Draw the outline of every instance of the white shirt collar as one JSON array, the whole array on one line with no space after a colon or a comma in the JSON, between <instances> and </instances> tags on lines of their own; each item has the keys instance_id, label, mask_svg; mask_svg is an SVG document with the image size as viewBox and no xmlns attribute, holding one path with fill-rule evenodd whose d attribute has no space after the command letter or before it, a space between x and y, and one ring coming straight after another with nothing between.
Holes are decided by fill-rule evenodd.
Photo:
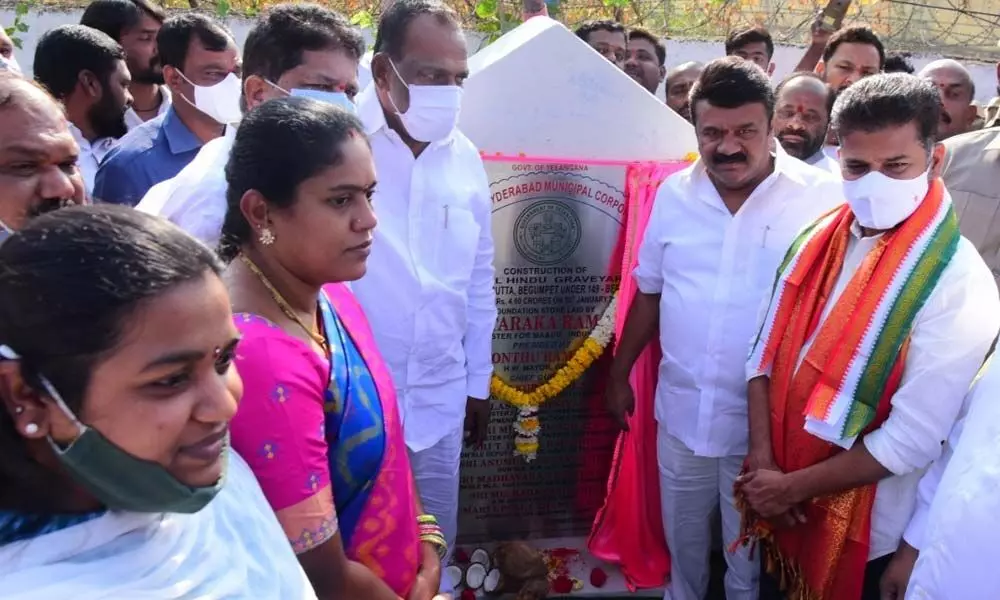
<instances>
[{"instance_id":1,"label":"white shirt collar","mask_svg":"<svg viewBox=\"0 0 1000 600\"><path fill-rule=\"evenodd\" d=\"M113 149L117 141L115 138L107 137L98 139L93 142L88 141L77 126L71 122L67 121L68 126L73 137L80 149L81 154L88 154L94 157L97 162L101 163L106 155Z\"/></svg>"}]
</instances>

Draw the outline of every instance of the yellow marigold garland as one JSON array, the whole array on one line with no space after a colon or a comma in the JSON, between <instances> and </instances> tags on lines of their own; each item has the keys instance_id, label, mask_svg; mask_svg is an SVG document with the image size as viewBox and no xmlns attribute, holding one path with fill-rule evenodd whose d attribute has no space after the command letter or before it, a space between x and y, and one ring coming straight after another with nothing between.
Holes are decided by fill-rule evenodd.
<instances>
[{"instance_id":1,"label":"yellow marigold garland","mask_svg":"<svg viewBox=\"0 0 1000 600\"><path fill-rule=\"evenodd\" d=\"M522 456L529 462L536 458L539 446L538 437L540 430L538 415L538 408L548 400L558 395L580 378L595 361L602 356L614 333L614 322L617 304L617 294L615 294L595 327L566 363L547 380L530 391L524 391L507 383L499 375L493 374L490 388L493 396L520 409L518 418L514 425L515 435L515 454Z\"/></svg>"}]
</instances>

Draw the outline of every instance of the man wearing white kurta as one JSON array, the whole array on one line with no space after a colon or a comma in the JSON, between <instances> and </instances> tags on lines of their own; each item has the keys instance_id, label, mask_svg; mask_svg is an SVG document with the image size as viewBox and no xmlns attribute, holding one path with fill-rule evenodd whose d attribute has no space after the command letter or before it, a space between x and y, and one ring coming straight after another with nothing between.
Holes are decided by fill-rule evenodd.
<instances>
[{"instance_id":1,"label":"man wearing white kurta","mask_svg":"<svg viewBox=\"0 0 1000 600\"><path fill-rule=\"evenodd\" d=\"M939 118L939 99L931 84L901 73L872 76L851 86L837 99L832 120L840 141L844 196L848 207L824 220L796 248L761 316L748 365L751 446L747 474L739 480L749 531L769 560L769 575L761 580L761 600L781 600L803 596L855 600L896 598L879 590L879 580L893 558L916 503L918 482L927 466L938 457L963 403L963 399L1000 326L1000 299L991 273L970 242L959 236L948 193L935 177L944 149L933 141ZM788 525L771 536L756 536L763 521ZM810 403L830 389L830 408L816 410ZM867 414L859 403L877 399ZM868 525L865 533L844 533Z\"/></svg>"},{"instance_id":2,"label":"man wearing white kurta","mask_svg":"<svg viewBox=\"0 0 1000 600\"><path fill-rule=\"evenodd\" d=\"M465 41L454 13L441 3L403 0L392 5L382 14L372 60L373 83L360 94L357 108L373 147L378 183L373 201L379 220L366 275L351 286L365 309L379 347L394 378L414 474L425 512L436 516L450 546L454 543L457 527L459 467L464 431L472 444L483 440L488 420L492 333L496 318L489 184L477 148L455 127L461 101L461 83L467 74ZM441 591L450 591L454 583L442 577Z\"/></svg>"},{"instance_id":3,"label":"man wearing white kurta","mask_svg":"<svg viewBox=\"0 0 1000 600\"><path fill-rule=\"evenodd\" d=\"M842 202L839 184L833 177L786 154L775 141L770 126L775 100L765 73L751 63L732 57L708 63L692 91L692 114L702 159L669 179L660 187L641 248L635 275L640 292L632 304L613 367L609 409L620 418L630 411L631 392L626 380L635 358L652 336L658 321L663 356L659 369L655 408L663 522L672 562L671 582L665 597L674 600L702 600L708 586L711 519L716 507L721 507L724 545L729 546L739 537L740 519L733 505L733 485L746 455L748 434L746 384L742 372L758 306L771 288L774 274L791 241L802 227ZM756 600L759 568L745 548L727 555L726 593L728 600Z\"/></svg>"}]
</instances>

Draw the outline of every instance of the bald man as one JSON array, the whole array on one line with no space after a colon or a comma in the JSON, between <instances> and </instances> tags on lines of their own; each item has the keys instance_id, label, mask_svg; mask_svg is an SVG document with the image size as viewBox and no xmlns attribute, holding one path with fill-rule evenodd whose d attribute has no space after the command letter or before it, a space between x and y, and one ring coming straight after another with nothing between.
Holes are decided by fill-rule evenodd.
<instances>
[{"instance_id":1,"label":"bald man","mask_svg":"<svg viewBox=\"0 0 1000 600\"><path fill-rule=\"evenodd\" d=\"M696 62L688 62L674 68L667 73L665 80L665 98L667 106L690 122L691 116L689 97L690 88L698 78L703 68L703 64Z\"/></svg>"},{"instance_id":2,"label":"bald man","mask_svg":"<svg viewBox=\"0 0 1000 600\"><path fill-rule=\"evenodd\" d=\"M943 103L937 133L937 140L942 141L953 136L970 131L977 116L977 110L973 102L975 95L975 86L971 75L967 69L957 61L950 59L940 59L929 63L917 75L929 80L938 88Z\"/></svg>"},{"instance_id":3,"label":"bald man","mask_svg":"<svg viewBox=\"0 0 1000 600\"><path fill-rule=\"evenodd\" d=\"M823 150L829 125L831 112L834 100L834 93L818 75L812 72L801 72L791 74L782 81L775 90L776 98L775 110L772 122L772 129L783 149L789 154L807 163L840 176L840 170L838 162L827 155Z\"/></svg>"},{"instance_id":4,"label":"bald man","mask_svg":"<svg viewBox=\"0 0 1000 600\"><path fill-rule=\"evenodd\" d=\"M76 163L79 150L59 104L47 93L33 83L10 71L0 71L0 227L6 232L19 229L28 218L71 204L82 204L85 200L84 183Z\"/></svg>"}]
</instances>

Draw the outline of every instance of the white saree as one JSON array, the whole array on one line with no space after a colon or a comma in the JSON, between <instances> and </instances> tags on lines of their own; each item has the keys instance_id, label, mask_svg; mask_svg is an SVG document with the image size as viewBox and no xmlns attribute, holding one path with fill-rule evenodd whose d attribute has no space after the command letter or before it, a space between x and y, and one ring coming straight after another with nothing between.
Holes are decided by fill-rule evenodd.
<instances>
[{"instance_id":1,"label":"white saree","mask_svg":"<svg viewBox=\"0 0 1000 600\"><path fill-rule=\"evenodd\" d=\"M237 599L312 600L316 597L281 528L247 464L237 454L231 452L226 485L205 509L192 515L169 514L110 513L84 523L0 547L0 595L6 600L72 599L77 600L208 600Z\"/></svg>"}]
</instances>

